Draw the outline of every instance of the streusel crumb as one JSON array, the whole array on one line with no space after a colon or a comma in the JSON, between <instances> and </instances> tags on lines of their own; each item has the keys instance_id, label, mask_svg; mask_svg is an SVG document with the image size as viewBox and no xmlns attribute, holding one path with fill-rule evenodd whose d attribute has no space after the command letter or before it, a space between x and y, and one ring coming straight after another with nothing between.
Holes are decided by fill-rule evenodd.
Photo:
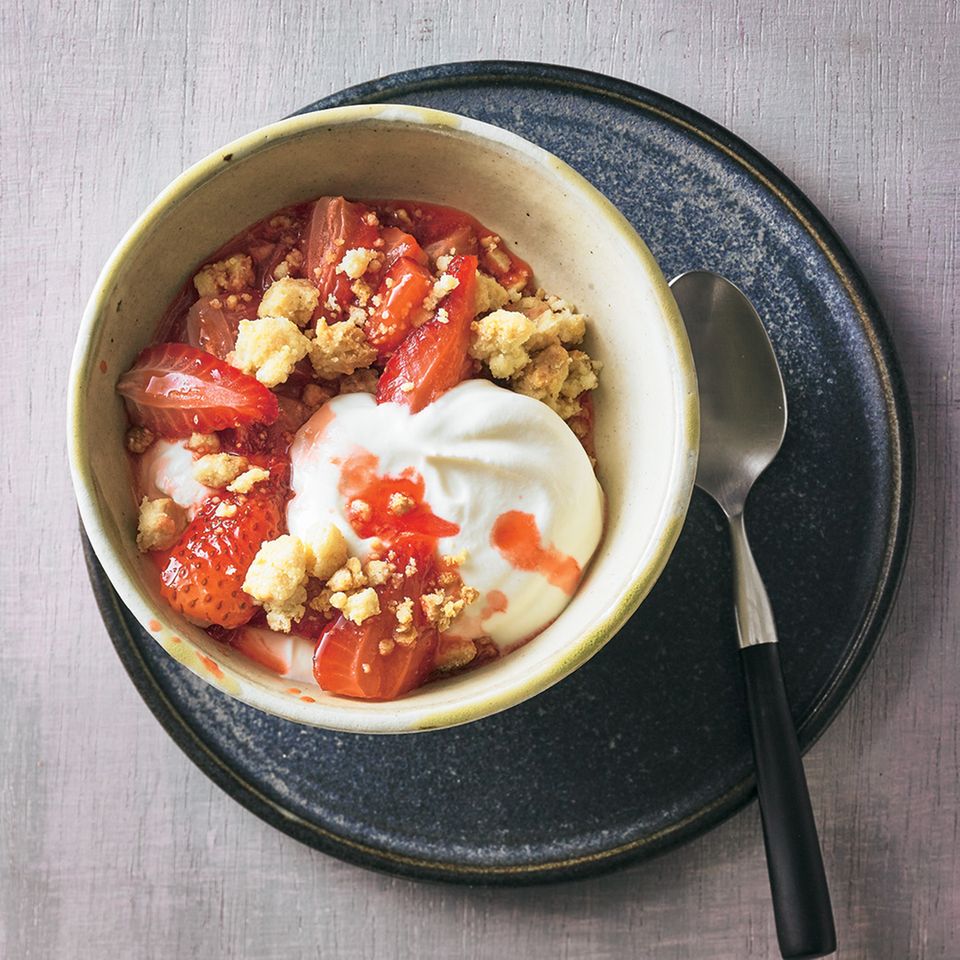
<instances>
[{"instance_id":1,"label":"streusel crumb","mask_svg":"<svg viewBox=\"0 0 960 960\"><path fill-rule=\"evenodd\" d=\"M241 254L236 254L223 260L204 266L194 277L195 288L200 296L216 296L222 293L237 293L255 284L255 277L251 257Z\"/></svg>"},{"instance_id":2,"label":"streusel crumb","mask_svg":"<svg viewBox=\"0 0 960 960\"><path fill-rule=\"evenodd\" d=\"M459 280L455 277L444 272L435 282L430 292L424 300L422 305L424 310L429 311L433 311L437 306L441 300L459 286Z\"/></svg>"},{"instance_id":3,"label":"streusel crumb","mask_svg":"<svg viewBox=\"0 0 960 960\"><path fill-rule=\"evenodd\" d=\"M530 363L512 381L513 388L518 392L542 401L567 421L581 411L580 395L585 391L595 389L598 384L596 373L601 365L582 351L568 351L555 339L548 347L533 356Z\"/></svg>"},{"instance_id":4,"label":"streusel crumb","mask_svg":"<svg viewBox=\"0 0 960 960\"><path fill-rule=\"evenodd\" d=\"M332 606L340 610L344 617L358 625L362 624L367 619L380 613L379 596L373 588L368 587L352 594L336 593L332 596L330 601Z\"/></svg>"},{"instance_id":5,"label":"streusel crumb","mask_svg":"<svg viewBox=\"0 0 960 960\"><path fill-rule=\"evenodd\" d=\"M129 429L126 434L125 441L127 449L132 453L137 454L142 454L153 444L156 438L152 431L145 427L141 426L134 426Z\"/></svg>"},{"instance_id":6,"label":"streusel crumb","mask_svg":"<svg viewBox=\"0 0 960 960\"><path fill-rule=\"evenodd\" d=\"M315 338L310 347L310 359L316 373L320 378L331 380L341 375L349 375L362 368L369 367L377 355L376 349L367 342L365 333L361 327L350 321L342 321L330 325L320 319L317 325Z\"/></svg>"},{"instance_id":7,"label":"streusel crumb","mask_svg":"<svg viewBox=\"0 0 960 960\"><path fill-rule=\"evenodd\" d=\"M228 357L229 362L244 372L253 375L267 387L273 387L285 381L299 361L311 351L311 343L293 322L283 317L262 317L255 320L240 320L236 348Z\"/></svg>"},{"instance_id":8,"label":"streusel crumb","mask_svg":"<svg viewBox=\"0 0 960 960\"><path fill-rule=\"evenodd\" d=\"M390 562L382 560L369 560L364 568L364 573L368 582L372 586L378 586L385 585L393 575L396 570L395 566Z\"/></svg>"},{"instance_id":9,"label":"streusel crumb","mask_svg":"<svg viewBox=\"0 0 960 960\"><path fill-rule=\"evenodd\" d=\"M241 474L231 483L227 485L227 490L231 492L243 494L249 493L252 488L258 483L268 479L270 476L270 471L261 467L253 466Z\"/></svg>"},{"instance_id":10,"label":"streusel crumb","mask_svg":"<svg viewBox=\"0 0 960 960\"><path fill-rule=\"evenodd\" d=\"M413 616L414 600L406 596L396 607L395 616L397 624L394 630L394 640L402 646L410 646L416 641L417 631Z\"/></svg>"},{"instance_id":11,"label":"streusel crumb","mask_svg":"<svg viewBox=\"0 0 960 960\"><path fill-rule=\"evenodd\" d=\"M478 272L476 279L476 299L475 314L479 315L503 307L510 299L510 293L504 288L492 277L482 272Z\"/></svg>"},{"instance_id":12,"label":"streusel crumb","mask_svg":"<svg viewBox=\"0 0 960 960\"><path fill-rule=\"evenodd\" d=\"M528 352L532 353L545 348L556 339L566 345L580 344L585 334L587 317L576 312L566 301L554 296L522 298L517 305L536 325L535 333L529 338L525 345Z\"/></svg>"},{"instance_id":13,"label":"streusel crumb","mask_svg":"<svg viewBox=\"0 0 960 960\"><path fill-rule=\"evenodd\" d=\"M175 545L186 525L186 518L184 510L170 498L150 499L144 496L139 507L137 542L138 549L142 552L167 549Z\"/></svg>"},{"instance_id":14,"label":"streusel crumb","mask_svg":"<svg viewBox=\"0 0 960 960\"><path fill-rule=\"evenodd\" d=\"M427 619L437 627L438 632L442 633L448 630L459 614L479 597L479 592L474 588L466 586L460 583L449 592L438 590L424 595L420 598L421 608Z\"/></svg>"},{"instance_id":15,"label":"streusel crumb","mask_svg":"<svg viewBox=\"0 0 960 960\"><path fill-rule=\"evenodd\" d=\"M377 250L366 248L354 248L346 251L336 269L336 273L345 275L354 281L364 275L374 261L378 261L380 255Z\"/></svg>"},{"instance_id":16,"label":"streusel crumb","mask_svg":"<svg viewBox=\"0 0 960 960\"><path fill-rule=\"evenodd\" d=\"M214 488L224 488L248 469L248 462L245 457L237 455L224 453L213 453L201 456L193 465L193 475L198 482L206 486Z\"/></svg>"},{"instance_id":17,"label":"streusel crumb","mask_svg":"<svg viewBox=\"0 0 960 960\"><path fill-rule=\"evenodd\" d=\"M340 529L334 524L329 524L321 536L314 542L307 544L307 568L310 575L318 579L326 581L338 570L347 563L348 556L348 549L346 541Z\"/></svg>"},{"instance_id":18,"label":"streusel crumb","mask_svg":"<svg viewBox=\"0 0 960 960\"><path fill-rule=\"evenodd\" d=\"M349 557L345 564L335 571L329 578L326 585L330 590L344 592L359 589L367 586L367 579L363 572L361 561L356 557Z\"/></svg>"},{"instance_id":19,"label":"streusel crumb","mask_svg":"<svg viewBox=\"0 0 960 960\"><path fill-rule=\"evenodd\" d=\"M319 302L319 292L316 286L307 280L283 278L274 282L265 292L258 308L258 317L284 317L302 328L310 322Z\"/></svg>"},{"instance_id":20,"label":"streusel crumb","mask_svg":"<svg viewBox=\"0 0 960 960\"><path fill-rule=\"evenodd\" d=\"M413 499L399 492L393 492L388 499L388 510L392 513L398 516L402 516L413 510L416 505Z\"/></svg>"},{"instance_id":21,"label":"streusel crumb","mask_svg":"<svg viewBox=\"0 0 960 960\"><path fill-rule=\"evenodd\" d=\"M452 636L442 638L438 647L434 663L434 669L441 672L448 672L462 668L474 660L477 655L477 648L474 641L465 637Z\"/></svg>"},{"instance_id":22,"label":"streusel crumb","mask_svg":"<svg viewBox=\"0 0 960 960\"><path fill-rule=\"evenodd\" d=\"M295 536L283 535L274 540L263 543L248 570L242 588L247 593L264 608L270 628L282 632L289 632L293 621L302 617L305 613L307 572L307 551L301 540Z\"/></svg>"},{"instance_id":23,"label":"streusel crumb","mask_svg":"<svg viewBox=\"0 0 960 960\"><path fill-rule=\"evenodd\" d=\"M494 377L507 380L526 367L530 360L525 344L536 331L535 323L519 311L499 309L471 323L473 337L469 352L471 357L486 363Z\"/></svg>"},{"instance_id":24,"label":"streusel crumb","mask_svg":"<svg viewBox=\"0 0 960 960\"><path fill-rule=\"evenodd\" d=\"M185 443L185 447L195 453L205 454L216 453L220 451L221 445L219 437L213 433L208 434L193 432Z\"/></svg>"}]
</instances>

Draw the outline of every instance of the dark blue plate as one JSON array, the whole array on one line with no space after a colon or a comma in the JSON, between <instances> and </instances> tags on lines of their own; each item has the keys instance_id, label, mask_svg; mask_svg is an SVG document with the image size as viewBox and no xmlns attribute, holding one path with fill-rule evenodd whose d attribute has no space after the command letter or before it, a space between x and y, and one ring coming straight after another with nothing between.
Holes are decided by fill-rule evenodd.
<instances>
[{"instance_id":1,"label":"dark blue plate","mask_svg":"<svg viewBox=\"0 0 960 960\"><path fill-rule=\"evenodd\" d=\"M299 840L351 862L420 878L489 883L537 882L593 873L688 840L732 814L753 795L752 759L732 616L730 562L725 530L717 509L698 492L671 562L652 593L622 632L573 676L531 701L492 718L449 731L380 738L318 731L269 717L224 696L180 667L123 609L89 549L87 559L97 599L120 656L146 702L179 745L221 787L260 817ZM903 565L912 495L912 444L907 400L888 336L866 283L823 217L784 176L737 138L695 112L650 91L583 71L523 63L482 62L445 65L395 75L335 94L304 109L374 101L421 104L479 118L515 131L562 157L610 197L644 237L668 277L690 268L714 269L740 285L765 319L786 380L791 420L782 452L754 490L749 509L750 534L777 615L786 683L804 748L824 730L856 682L881 633Z\"/></svg>"}]
</instances>

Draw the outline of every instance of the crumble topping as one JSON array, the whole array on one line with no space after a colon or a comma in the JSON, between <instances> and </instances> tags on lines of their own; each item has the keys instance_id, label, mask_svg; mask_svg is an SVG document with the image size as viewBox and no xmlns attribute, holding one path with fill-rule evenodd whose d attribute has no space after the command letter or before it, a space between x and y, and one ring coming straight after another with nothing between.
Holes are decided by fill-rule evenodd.
<instances>
[{"instance_id":1,"label":"crumble topping","mask_svg":"<svg viewBox=\"0 0 960 960\"><path fill-rule=\"evenodd\" d=\"M314 578L326 581L341 567L346 564L348 557L348 549L346 541L340 529L334 524L329 524L320 538L315 542L307 545L307 572Z\"/></svg>"},{"instance_id":2,"label":"crumble topping","mask_svg":"<svg viewBox=\"0 0 960 960\"><path fill-rule=\"evenodd\" d=\"M240 320L235 350L227 357L228 361L245 373L252 374L267 387L274 387L286 380L296 365L311 349L311 341L306 338L294 322L283 317L261 317L255 320Z\"/></svg>"},{"instance_id":3,"label":"crumble topping","mask_svg":"<svg viewBox=\"0 0 960 960\"><path fill-rule=\"evenodd\" d=\"M424 300L422 304L424 310L429 311L434 311L441 300L459 286L459 280L451 275L446 273L442 273L435 282L430 292Z\"/></svg>"},{"instance_id":4,"label":"crumble topping","mask_svg":"<svg viewBox=\"0 0 960 960\"><path fill-rule=\"evenodd\" d=\"M208 434L193 432L185 444L186 449L196 453L205 454L216 453L220 451L221 445L219 437L215 433Z\"/></svg>"},{"instance_id":5,"label":"crumble topping","mask_svg":"<svg viewBox=\"0 0 960 960\"><path fill-rule=\"evenodd\" d=\"M292 622L305 614L307 570L307 550L299 538L289 535L284 535L263 543L248 570L241 588L265 609L269 628L282 632L290 632Z\"/></svg>"},{"instance_id":6,"label":"crumble topping","mask_svg":"<svg viewBox=\"0 0 960 960\"><path fill-rule=\"evenodd\" d=\"M266 289L258 309L258 318L281 317L294 323L299 327L304 327L310 322L319 302L319 290L307 280L283 278L275 281Z\"/></svg>"},{"instance_id":7,"label":"crumble topping","mask_svg":"<svg viewBox=\"0 0 960 960\"><path fill-rule=\"evenodd\" d=\"M359 625L367 619L380 613L379 596L371 586L352 594L338 592L333 594L330 599L331 606L340 610L344 617Z\"/></svg>"},{"instance_id":8,"label":"crumble topping","mask_svg":"<svg viewBox=\"0 0 960 960\"><path fill-rule=\"evenodd\" d=\"M127 432L125 438L125 443L128 450L134 454L142 454L153 444L156 438L152 431L142 426L133 426Z\"/></svg>"},{"instance_id":9,"label":"crumble topping","mask_svg":"<svg viewBox=\"0 0 960 960\"><path fill-rule=\"evenodd\" d=\"M534 297L523 297L516 306L536 323L536 331L525 344L526 349L531 352L543 349L556 339L565 344L580 344L585 334L587 317L577 313L566 301L552 295L544 296L543 290L538 290Z\"/></svg>"},{"instance_id":10,"label":"crumble topping","mask_svg":"<svg viewBox=\"0 0 960 960\"><path fill-rule=\"evenodd\" d=\"M478 651L474 641L464 637L450 636L441 638L434 662L434 669L439 672L450 672L464 667L476 658Z\"/></svg>"},{"instance_id":11,"label":"crumble topping","mask_svg":"<svg viewBox=\"0 0 960 960\"><path fill-rule=\"evenodd\" d=\"M201 456L193 465L193 475L198 482L206 486L214 488L224 488L248 469L248 462L244 456L224 453L212 453Z\"/></svg>"},{"instance_id":12,"label":"crumble topping","mask_svg":"<svg viewBox=\"0 0 960 960\"><path fill-rule=\"evenodd\" d=\"M493 310L497 310L511 300L511 295L497 280L481 271L477 271L476 286L475 315L483 314Z\"/></svg>"},{"instance_id":13,"label":"crumble topping","mask_svg":"<svg viewBox=\"0 0 960 960\"><path fill-rule=\"evenodd\" d=\"M320 378L331 380L342 374L352 374L359 369L369 367L377 357L376 349L367 342L364 330L354 322L348 320L330 324L321 319L317 325L315 338L310 344L310 359L316 373ZM367 316L360 310L364 321Z\"/></svg>"},{"instance_id":14,"label":"crumble topping","mask_svg":"<svg viewBox=\"0 0 960 960\"><path fill-rule=\"evenodd\" d=\"M285 258L274 268L273 275L275 279L280 279L288 277L300 272L304 258L300 250L296 249L292 249L287 254Z\"/></svg>"},{"instance_id":15,"label":"crumble topping","mask_svg":"<svg viewBox=\"0 0 960 960\"><path fill-rule=\"evenodd\" d=\"M479 591L462 583L457 576L455 582L433 592L420 597L421 608L428 621L434 624L440 633L447 631L459 614L479 597Z\"/></svg>"},{"instance_id":16,"label":"crumble topping","mask_svg":"<svg viewBox=\"0 0 960 960\"><path fill-rule=\"evenodd\" d=\"M566 420L578 415L581 408L579 397L585 391L595 389L598 383L596 374L601 365L580 350L568 351L557 340L533 356L530 363L512 380L512 386L518 392L542 401Z\"/></svg>"},{"instance_id":17,"label":"crumble topping","mask_svg":"<svg viewBox=\"0 0 960 960\"><path fill-rule=\"evenodd\" d=\"M399 492L393 492L388 499L388 510L395 515L402 516L410 512L416 505L413 499Z\"/></svg>"},{"instance_id":18,"label":"crumble topping","mask_svg":"<svg viewBox=\"0 0 960 960\"><path fill-rule=\"evenodd\" d=\"M351 557L330 576L326 585L333 592L346 592L356 590L367 586L368 582L362 568L361 561L356 557Z\"/></svg>"},{"instance_id":19,"label":"crumble topping","mask_svg":"<svg viewBox=\"0 0 960 960\"><path fill-rule=\"evenodd\" d=\"M375 300L373 288L367 282L362 279L357 279L352 283L350 288L355 297L360 307L366 307L369 302L373 299ZM380 304L374 303L375 306Z\"/></svg>"},{"instance_id":20,"label":"crumble topping","mask_svg":"<svg viewBox=\"0 0 960 960\"><path fill-rule=\"evenodd\" d=\"M238 293L255 284L255 276L251 258L243 254L235 254L223 260L205 266L194 276L194 286L200 296L216 296L221 293Z\"/></svg>"},{"instance_id":21,"label":"crumble topping","mask_svg":"<svg viewBox=\"0 0 960 960\"><path fill-rule=\"evenodd\" d=\"M369 560L365 566L364 571L367 581L372 586L378 586L385 585L395 573L396 569L392 563L382 560Z\"/></svg>"},{"instance_id":22,"label":"crumble topping","mask_svg":"<svg viewBox=\"0 0 960 960\"><path fill-rule=\"evenodd\" d=\"M368 248L353 248L346 251L336 269L336 273L345 275L353 281L363 276L375 261L379 261L379 251Z\"/></svg>"},{"instance_id":23,"label":"crumble topping","mask_svg":"<svg viewBox=\"0 0 960 960\"><path fill-rule=\"evenodd\" d=\"M139 507L137 542L138 549L144 553L153 550L167 550L177 542L186 526L186 512L170 498L150 499L144 496Z\"/></svg>"},{"instance_id":24,"label":"crumble topping","mask_svg":"<svg viewBox=\"0 0 960 960\"><path fill-rule=\"evenodd\" d=\"M270 478L270 474L269 470L257 466L253 466L248 469L237 477L233 482L228 484L227 490L234 493L247 494L258 483Z\"/></svg>"},{"instance_id":25,"label":"crumble topping","mask_svg":"<svg viewBox=\"0 0 960 960\"><path fill-rule=\"evenodd\" d=\"M470 324L474 334L469 351L470 356L487 364L493 376L499 379L507 379L515 375L531 361L525 343L536 333L536 325L526 315L518 311L499 309Z\"/></svg>"},{"instance_id":26,"label":"crumble topping","mask_svg":"<svg viewBox=\"0 0 960 960\"><path fill-rule=\"evenodd\" d=\"M545 294L542 288L533 296L520 298L514 307L500 307L471 323L473 336L469 352L471 357L485 363L495 378L508 381L512 389L545 403L566 421L577 416L581 409L580 395L598 386L597 375L601 365L581 350L568 348L581 342L585 334L586 318L561 298Z\"/></svg>"}]
</instances>

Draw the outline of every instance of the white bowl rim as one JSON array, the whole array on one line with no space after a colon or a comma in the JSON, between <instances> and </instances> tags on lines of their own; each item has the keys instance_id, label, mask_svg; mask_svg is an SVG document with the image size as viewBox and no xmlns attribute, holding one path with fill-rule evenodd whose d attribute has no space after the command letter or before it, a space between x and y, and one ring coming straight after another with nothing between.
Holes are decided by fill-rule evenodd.
<instances>
[{"instance_id":1,"label":"white bowl rim","mask_svg":"<svg viewBox=\"0 0 960 960\"><path fill-rule=\"evenodd\" d=\"M71 474L83 525L91 546L120 599L146 630L157 614L124 569L104 527L103 512L88 476L81 424L85 422L85 385L94 365L93 335L125 259L155 219L221 169L226 159L236 162L274 144L320 127L358 124L372 121L455 129L519 153L563 177L570 189L585 198L615 227L647 273L674 347L678 425L670 472L669 493L661 509L656 548L648 562L634 571L618 602L599 612L593 629L541 664L540 669L506 687L469 691L455 708L419 703L416 692L390 703L396 709L390 714L340 710L335 699L308 703L247 682L241 691L198 669L189 658L184 665L205 681L256 708L293 722L354 733L405 733L442 728L476 720L514 706L560 681L597 652L622 626L642 602L661 573L678 538L693 489L699 441L699 413L695 369L683 322L666 280L645 243L614 205L579 173L548 151L502 128L464 116L412 105L375 104L337 107L294 116L263 127L237 139L193 164L166 187L128 229L103 267L86 306L77 336L68 382L67 441ZM202 657L206 655L178 633L178 641ZM229 677L231 668L223 663L219 668Z\"/></svg>"}]
</instances>

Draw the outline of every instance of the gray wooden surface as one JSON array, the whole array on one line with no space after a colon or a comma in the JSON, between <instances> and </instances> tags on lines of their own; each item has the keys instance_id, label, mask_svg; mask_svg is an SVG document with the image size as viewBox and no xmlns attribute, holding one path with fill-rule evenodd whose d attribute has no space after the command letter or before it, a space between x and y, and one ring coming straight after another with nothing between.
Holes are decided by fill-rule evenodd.
<instances>
[{"instance_id":1,"label":"gray wooden surface","mask_svg":"<svg viewBox=\"0 0 960 960\"><path fill-rule=\"evenodd\" d=\"M64 377L82 305L107 254L139 211L181 169L220 144L339 87L399 69L446 60L499 57L562 62L622 76L676 97L726 125L780 165L824 210L863 267L889 318L912 393L918 439L919 493L911 561L886 638L848 706L806 760L845 958L960 957L958 693L960 686L958 547L960 376L956 311L960 73L957 5L949 0L807 3L800 0L728 0L711 4L450 2L337 3L107 0L5 0L0 9L2 145L0 168L0 269L8 333L0 390L3 430L0 686L0 956L6 958L368 957L469 958L762 958L776 955L756 806L679 852L604 878L555 888L493 891L424 886L366 873L321 856L272 830L231 801L188 762L148 713L111 650L83 574L63 442Z\"/></svg>"}]
</instances>

